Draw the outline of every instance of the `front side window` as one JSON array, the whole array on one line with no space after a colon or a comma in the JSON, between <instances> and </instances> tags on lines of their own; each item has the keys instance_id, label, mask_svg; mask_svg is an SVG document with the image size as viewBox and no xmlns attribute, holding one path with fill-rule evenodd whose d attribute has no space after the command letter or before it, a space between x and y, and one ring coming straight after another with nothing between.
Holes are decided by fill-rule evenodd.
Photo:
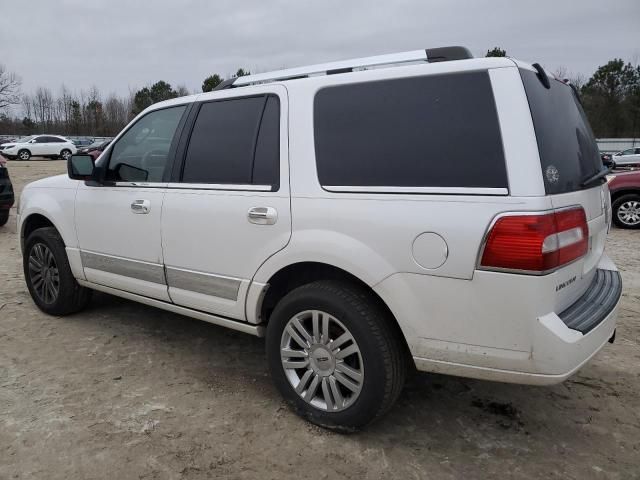
<instances>
[{"instance_id":1,"label":"front side window","mask_svg":"<svg viewBox=\"0 0 640 480\"><path fill-rule=\"evenodd\" d=\"M106 180L111 181L134 182L161 182L168 159L171 145L181 118L186 108L184 105L154 111L146 115L136 122L113 146L106 175Z\"/></svg>"},{"instance_id":2,"label":"front side window","mask_svg":"<svg viewBox=\"0 0 640 480\"><path fill-rule=\"evenodd\" d=\"M466 72L461 73L416 77L334 86L322 89L316 95L314 101L314 126L316 161L319 180L322 186L389 187L447 187L507 188L507 176L497 113L488 72Z\"/></svg>"},{"instance_id":3,"label":"front side window","mask_svg":"<svg viewBox=\"0 0 640 480\"><path fill-rule=\"evenodd\" d=\"M182 179L184 183L228 184L243 185L247 184L268 185L276 189L279 178L279 118L280 110L278 97L273 95L259 96L209 102L202 104L194 125L185 157Z\"/></svg>"}]
</instances>

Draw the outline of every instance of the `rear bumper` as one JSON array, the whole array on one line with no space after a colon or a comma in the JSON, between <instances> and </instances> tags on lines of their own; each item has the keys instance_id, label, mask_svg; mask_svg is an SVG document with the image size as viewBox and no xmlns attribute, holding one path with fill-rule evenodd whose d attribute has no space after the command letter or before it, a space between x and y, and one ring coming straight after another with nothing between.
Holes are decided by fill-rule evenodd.
<instances>
[{"instance_id":1,"label":"rear bumper","mask_svg":"<svg viewBox=\"0 0 640 480\"><path fill-rule=\"evenodd\" d=\"M500 302L504 298L496 292L495 277L491 279L491 287L484 285L484 280L467 282L468 287L458 284L455 304L439 306L438 311L448 318L438 318L439 332L430 327L428 318L410 322L398 317L392 306L409 344L417 369L424 371L519 384L546 385L560 383L572 375L593 357L615 333L617 313L622 288L619 274L605 253L599 263L599 271L588 290L560 314L554 312L529 316L531 304L539 304L541 299L533 291L535 283L530 284L531 289L514 288L510 293L514 302ZM425 300L419 300L425 309L432 308L433 302L438 302L438 296L424 295ZM443 293L439 293L441 303L447 296Z\"/></svg>"}]
</instances>

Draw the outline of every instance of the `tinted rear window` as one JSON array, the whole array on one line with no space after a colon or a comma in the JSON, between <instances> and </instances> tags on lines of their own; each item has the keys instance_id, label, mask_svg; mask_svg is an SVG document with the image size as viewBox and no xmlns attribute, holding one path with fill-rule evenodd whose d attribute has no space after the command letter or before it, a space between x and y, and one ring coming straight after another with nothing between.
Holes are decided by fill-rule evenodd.
<instances>
[{"instance_id":1,"label":"tinted rear window","mask_svg":"<svg viewBox=\"0 0 640 480\"><path fill-rule=\"evenodd\" d=\"M314 104L315 148L319 181L326 186L464 187L507 188L507 177L496 108L489 78L485 71L407 78L328 87L316 93Z\"/></svg>"},{"instance_id":2,"label":"tinted rear window","mask_svg":"<svg viewBox=\"0 0 640 480\"><path fill-rule=\"evenodd\" d=\"M557 80L550 79L551 89L545 88L534 71L520 70L532 116L541 161L541 165L546 192L550 194L564 193L581 189L583 181L603 168L597 145L585 114L571 87Z\"/></svg>"},{"instance_id":3,"label":"tinted rear window","mask_svg":"<svg viewBox=\"0 0 640 480\"><path fill-rule=\"evenodd\" d=\"M232 184L252 184L271 185L273 190L277 190L279 178L279 99L275 96L257 96L204 103L201 107L194 125L185 159L182 181L189 183Z\"/></svg>"}]
</instances>

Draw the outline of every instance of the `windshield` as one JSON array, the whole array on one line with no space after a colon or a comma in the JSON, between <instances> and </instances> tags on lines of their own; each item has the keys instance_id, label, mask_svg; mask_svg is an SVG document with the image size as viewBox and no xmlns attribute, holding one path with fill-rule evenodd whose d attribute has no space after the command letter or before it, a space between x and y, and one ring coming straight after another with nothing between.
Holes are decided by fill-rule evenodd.
<instances>
[{"instance_id":1,"label":"windshield","mask_svg":"<svg viewBox=\"0 0 640 480\"><path fill-rule=\"evenodd\" d=\"M522 69L520 71L528 100L536 135L546 193L553 194L569 192L591 187L594 185L583 185L584 181L599 172L603 168L597 145L585 114L577 97L570 86L557 80L550 79L550 89L545 88L535 72Z\"/></svg>"},{"instance_id":2,"label":"windshield","mask_svg":"<svg viewBox=\"0 0 640 480\"><path fill-rule=\"evenodd\" d=\"M25 136L27 137L23 137L16 140L15 141L14 143L26 143L30 141L35 136Z\"/></svg>"}]
</instances>

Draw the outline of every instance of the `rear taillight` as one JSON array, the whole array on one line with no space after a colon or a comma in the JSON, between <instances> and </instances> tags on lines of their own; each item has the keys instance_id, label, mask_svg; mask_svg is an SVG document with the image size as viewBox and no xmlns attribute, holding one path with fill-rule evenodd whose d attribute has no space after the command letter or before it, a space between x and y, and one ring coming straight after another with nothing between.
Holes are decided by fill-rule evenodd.
<instances>
[{"instance_id":1,"label":"rear taillight","mask_svg":"<svg viewBox=\"0 0 640 480\"><path fill-rule=\"evenodd\" d=\"M588 227L584 210L579 207L545 213L537 214L510 214L499 217L487 235L479 268L513 271L524 273L546 273L571 262L585 255L588 249Z\"/></svg>"}]
</instances>

